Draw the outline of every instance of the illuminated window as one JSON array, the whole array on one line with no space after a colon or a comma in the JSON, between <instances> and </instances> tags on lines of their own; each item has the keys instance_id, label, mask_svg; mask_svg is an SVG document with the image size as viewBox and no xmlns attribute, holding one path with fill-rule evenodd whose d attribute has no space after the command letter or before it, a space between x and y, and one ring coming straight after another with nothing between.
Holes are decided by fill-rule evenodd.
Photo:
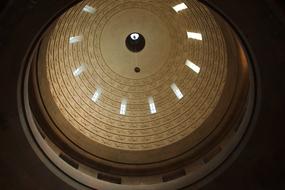
<instances>
[{"instance_id":1,"label":"illuminated window","mask_svg":"<svg viewBox=\"0 0 285 190\"><path fill-rule=\"evenodd\" d=\"M73 36L75 37L70 37L69 42L70 44L74 44L82 41L83 39L83 37L81 36Z\"/></svg>"},{"instance_id":2,"label":"illuminated window","mask_svg":"<svg viewBox=\"0 0 285 190\"><path fill-rule=\"evenodd\" d=\"M202 34L201 33L187 32L188 39L189 38L191 38L197 40L202 40Z\"/></svg>"},{"instance_id":3,"label":"illuminated window","mask_svg":"<svg viewBox=\"0 0 285 190\"><path fill-rule=\"evenodd\" d=\"M86 5L83 9L83 11L91 14L95 14L96 10L96 9L88 5Z\"/></svg>"},{"instance_id":4,"label":"illuminated window","mask_svg":"<svg viewBox=\"0 0 285 190\"><path fill-rule=\"evenodd\" d=\"M188 8L185 3L181 3L177 5L172 8L177 12L177 13Z\"/></svg>"},{"instance_id":5,"label":"illuminated window","mask_svg":"<svg viewBox=\"0 0 285 190\"><path fill-rule=\"evenodd\" d=\"M127 105L127 99L123 99L121 103L120 112L121 115L126 115Z\"/></svg>"},{"instance_id":6,"label":"illuminated window","mask_svg":"<svg viewBox=\"0 0 285 190\"><path fill-rule=\"evenodd\" d=\"M178 99L182 99L183 97L183 95L180 90L174 82L171 86L171 88L175 94Z\"/></svg>"},{"instance_id":7,"label":"illuminated window","mask_svg":"<svg viewBox=\"0 0 285 190\"><path fill-rule=\"evenodd\" d=\"M151 114L157 113L156 107L154 101L153 97L149 97L148 99L150 111Z\"/></svg>"},{"instance_id":8,"label":"illuminated window","mask_svg":"<svg viewBox=\"0 0 285 190\"><path fill-rule=\"evenodd\" d=\"M85 67L86 66L82 65L81 66L77 68L77 69L73 71L73 75L76 77L80 76L82 73L83 72L85 71Z\"/></svg>"},{"instance_id":9,"label":"illuminated window","mask_svg":"<svg viewBox=\"0 0 285 190\"><path fill-rule=\"evenodd\" d=\"M102 90L98 88L94 94L92 98L93 103L94 102L97 102L100 96L101 96Z\"/></svg>"},{"instance_id":10,"label":"illuminated window","mask_svg":"<svg viewBox=\"0 0 285 190\"><path fill-rule=\"evenodd\" d=\"M200 67L196 65L192 62L188 60L187 60L185 64L191 69L198 74L200 71Z\"/></svg>"}]
</instances>

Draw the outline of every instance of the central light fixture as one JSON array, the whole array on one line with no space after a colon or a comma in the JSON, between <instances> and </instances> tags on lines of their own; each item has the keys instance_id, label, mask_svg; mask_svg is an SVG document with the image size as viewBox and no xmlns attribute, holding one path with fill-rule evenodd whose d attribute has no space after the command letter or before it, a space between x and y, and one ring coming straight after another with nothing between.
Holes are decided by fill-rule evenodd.
<instances>
[{"instance_id":1,"label":"central light fixture","mask_svg":"<svg viewBox=\"0 0 285 190\"><path fill-rule=\"evenodd\" d=\"M140 38L140 34L136 33L133 33L130 35L132 40L138 40Z\"/></svg>"},{"instance_id":2,"label":"central light fixture","mask_svg":"<svg viewBox=\"0 0 285 190\"><path fill-rule=\"evenodd\" d=\"M145 46L145 40L144 36L136 32L132 32L134 33L129 34L126 39L126 45L129 50L134 53L137 53L143 50Z\"/></svg>"}]
</instances>

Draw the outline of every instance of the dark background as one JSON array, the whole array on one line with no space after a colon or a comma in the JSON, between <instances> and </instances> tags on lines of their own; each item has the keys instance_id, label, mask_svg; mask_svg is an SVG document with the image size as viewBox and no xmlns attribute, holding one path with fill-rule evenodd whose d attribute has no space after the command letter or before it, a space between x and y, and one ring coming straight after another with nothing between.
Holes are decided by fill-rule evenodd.
<instances>
[{"instance_id":1,"label":"dark background","mask_svg":"<svg viewBox=\"0 0 285 190\"><path fill-rule=\"evenodd\" d=\"M225 172L203 188L205 190L227 189L236 190L285 190L285 81L285 0L203 0L208 4L222 13L236 26L247 43L253 59L259 70L261 98L259 114L254 130L247 145L233 164ZM20 125L17 109L17 81L21 63L27 51L44 23L48 22L52 15L66 5L72 4L70 0L0 0L0 113L0 190L73 190L71 188L51 173L39 160L28 143Z\"/></svg>"}]
</instances>

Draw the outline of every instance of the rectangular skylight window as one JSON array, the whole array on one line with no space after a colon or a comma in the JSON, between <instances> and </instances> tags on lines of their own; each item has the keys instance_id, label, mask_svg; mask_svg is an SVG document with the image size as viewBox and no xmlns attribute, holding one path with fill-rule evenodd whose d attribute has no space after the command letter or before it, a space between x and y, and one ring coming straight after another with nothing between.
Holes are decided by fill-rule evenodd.
<instances>
[{"instance_id":1,"label":"rectangular skylight window","mask_svg":"<svg viewBox=\"0 0 285 190\"><path fill-rule=\"evenodd\" d=\"M82 41L83 39L83 37L81 36L73 36L75 37L70 37L69 42L70 44L74 44Z\"/></svg>"},{"instance_id":2,"label":"rectangular skylight window","mask_svg":"<svg viewBox=\"0 0 285 190\"><path fill-rule=\"evenodd\" d=\"M149 97L148 99L150 111L151 114L157 113L156 107L154 101L153 97Z\"/></svg>"},{"instance_id":3,"label":"rectangular skylight window","mask_svg":"<svg viewBox=\"0 0 285 190\"><path fill-rule=\"evenodd\" d=\"M83 9L83 11L91 14L95 14L96 10L96 9L88 5L86 5Z\"/></svg>"},{"instance_id":4,"label":"rectangular skylight window","mask_svg":"<svg viewBox=\"0 0 285 190\"><path fill-rule=\"evenodd\" d=\"M101 96L102 90L98 88L94 94L92 98L93 103L94 102L97 102L100 96Z\"/></svg>"},{"instance_id":5,"label":"rectangular skylight window","mask_svg":"<svg viewBox=\"0 0 285 190\"><path fill-rule=\"evenodd\" d=\"M197 40L202 40L202 34L201 33L187 32L188 39L189 38L191 38Z\"/></svg>"},{"instance_id":6,"label":"rectangular skylight window","mask_svg":"<svg viewBox=\"0 0 285 190\"><path fill-rule=\"evenodd\" d=\"M192 62L189 60L187 60L185 64L191 69L198 74L200 71L200 67L196 65Z\"/></svg>"},{"instance_id":7,"label":"rectangular skylight window","mask_svg":"<svg viewBox=\"0 0 285 190\"><path fill-rule=\"evenodd\" d=\"M123 99L121 103L120 112L121 115L126 115L127 105L127 99Z\"/></svg>"},{"instance_id":8,"label":"rectangular skylight window","mask_svg":"<svg viewBox=\"0 0 285 190\"><path fill-rule=\"evenodd\" d=\"M86 66L82 65L81 66L77 68L77 69L73 71L73 75L76 77L80 76L82 73L83 72L85 71L85 67Z\"/></svg>"},{"instance_id":9,"label":"rectangular skylight window","mask_svg":"<svg viewBox=\"0 0 285 190\"><path fill-rule=\"evenodd\" d=\"M185 3L181 3L177 5L172 8L177 12L177 13L188 8L186 4Z\"/></svg>"},{"instance_id":10,"label":"rectangular skylight window","mask_svg":"<svg viewBox=\"0 0 285 190\"><path fill-rule=\"evenodd\" d=\"M171 88L179 100L183 98L183 94L182 93L175 83L174 82L171 86Z\"/></svg>"}]
</instances>

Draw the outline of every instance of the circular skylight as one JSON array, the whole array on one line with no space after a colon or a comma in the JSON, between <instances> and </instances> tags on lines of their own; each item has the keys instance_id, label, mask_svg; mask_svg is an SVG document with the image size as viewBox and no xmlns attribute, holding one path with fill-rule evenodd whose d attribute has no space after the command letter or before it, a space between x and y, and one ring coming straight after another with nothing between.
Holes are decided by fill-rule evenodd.
<instances>
[{"instance_id":1,"label":"circular skylight","mask_svg":"<svg viewBox=\"0 0 285 190\"><path fill-rule=\"evenodd\" d=\"M141 36L137 33L132 33L130 36L132 40L138 40L140 37Z\"/></svg>"},{"instance_id":2,"label":"circular skylight","mask_svg":"<svg viewBox=\"0 0 285 190\"><path fill-rule=\"evenodd\" d=\"M144 36L138 33L131 33L131 34L127 36L126 41L126 45L129 50L136 53L142 51L144 49L145 45L145 40Z\"/></svg>"}]
</instances>

